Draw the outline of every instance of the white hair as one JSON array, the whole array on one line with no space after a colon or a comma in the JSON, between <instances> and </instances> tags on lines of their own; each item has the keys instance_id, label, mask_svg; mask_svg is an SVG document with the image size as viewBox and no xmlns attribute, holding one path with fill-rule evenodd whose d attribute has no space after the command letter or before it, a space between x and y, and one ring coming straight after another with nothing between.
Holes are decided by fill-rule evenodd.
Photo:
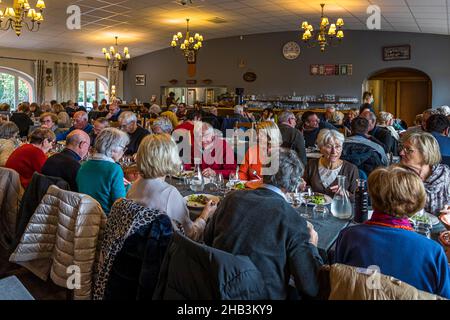
<instances>
[{"instance_id":1,"label":"white hair","mask_svg":"<svg viewBox=\"0 0 450 320\"><path fill-rule=\"evenodd\" d=\"M137 118L135 114L133 112L129 111L124 111L126 112L122 112L119 117L118 120L121 124L122 121L124 121L128 124L134 121L135 122L137 122Z\"/></svg>"},{"instance_id":2,"label":"white hair","mask_svg":"<svg viewBox=\"0 0 450 320\"><path fill-rule=\"evenodd\" d=\"M440 115L441 114L445 116L449 116L450 114L450 107L446 105L442 106L437 108L437 109Z\"/></svg>"},{"instance_id":3,"label":"white hair","mask_svg":"<svg viewBox=\"0 0 450 320\"><path fill-rule=\"evenodd\" d=\"M381 124L386 124L391 120L393 119L393 115L391 113L383 111L381 111L378 116L378 122Z\"/></svg>"},{"instance_id":4,"label":"white hair","mask_svg":"<svg viewBox=\"0 0 450 320\"><path fill-rule=\"evenodd\" d=\"M334 140L338 141L341 146L343 145L345 138L343 134L336 130L324 129L322 129L319 133L316 142L318 147L320 148L327 144L331 141Z\"/></svg>"},{"instance_id":5,"label":"white hair","mask_svg":"<svg viewBox=\"0 0 450 320\"><path fill-rule=\"evenodd\" d=\"M243 106L241 105L236 105L234 108L234 113L238 114L242 114L244 110Z\"/></svg>"},{"instance_id":6,"label":"white hair","mask_svg":"<svg viewBox=\"0 0 450 320\"><path fill-rule=\"evenodd\" d=\"M127 134L120 130L115 128L106 128L96 137L94 147L97 152L106 156L111 157L113 152L119 150L117 149L123 148L127 146L130 140L128 134Z\"/></svg>"}]
</instances>

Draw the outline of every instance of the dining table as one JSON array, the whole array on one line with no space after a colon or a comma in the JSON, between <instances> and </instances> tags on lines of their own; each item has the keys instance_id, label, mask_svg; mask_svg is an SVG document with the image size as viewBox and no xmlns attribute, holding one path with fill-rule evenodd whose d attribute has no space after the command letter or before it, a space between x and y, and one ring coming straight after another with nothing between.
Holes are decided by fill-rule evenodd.
<instances>
[{"instance_id":1,"label":"dining table","mask_svg":"<svg viewBox=\"0 0 450 320\"><path fill-rule=\"evenodd\" d=\"M327 261L332 257L333 251L333 246L341 231L352 223L352 219L339 219L335 217L330 213L325 216L319 217L314 217L312 210L313 206L300 206L296 207L293 207L297 212L300 215L304 217L311 223L318 234L318 250L324 260ZM203 191L197 192L192 191L189 185L185 179L180 179L173 177L168 177L165 181L177 188L177 189L183 197L195 194L208 194L216 196L222 199L226 196L224 192L218 191L218 189L213 183L205 184ZM190 212L191 219L195 219L201 212L201 208L188 207ZM245 189L240 191L230 191L233 192L245 192L249 189ZM327 205L329 213L330 211L330 204Z\"/></svg>"}]
</instances>

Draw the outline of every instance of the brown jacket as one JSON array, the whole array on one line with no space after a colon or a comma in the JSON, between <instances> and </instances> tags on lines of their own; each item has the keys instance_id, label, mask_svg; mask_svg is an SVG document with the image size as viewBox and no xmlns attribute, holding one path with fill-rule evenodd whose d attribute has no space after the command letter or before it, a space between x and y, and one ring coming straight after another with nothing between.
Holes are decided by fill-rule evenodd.
<instances>
[{"instance_id":1,"label":"brown jacket","mask_svg":"<svg viewBox=\"0 0 450 320\"><path fill-rule=\"evenodd\" d=\"M419 290L408 284L392 277L384 275L379 273L374 275L364 273L362 269L350 266L339 264L322 267L321 274L328 274L329 286L330 290L328 300L446 300L439 296Z\"/></svg>"},{"instance_id":2,"label":"brown jacket","mask_svg":"<svg viewBox=\"0 0 450 320\"><path fill-rule=\"evenodd\" d=\"M74 299L90 299L94 273L94 266L97 262L100 250L100 242L106 222L106 217L99 203L88 195L62 190L52 184L31 218L17 248L9 260L23 266L45 281L50 273L51 278L57 285L67 288L67 281L73 273L68 273L68 267L77 266L80 270L80 288L74 291Z\"/></svg>"},{"instance_id":3,"label":"brown jacket","mask_svg":"<svg viewBox=\"0 0 450 320\"><path fill-rule=\"evenodd\" d=\"M16 235L17 220L18 218L19 203L23 195L24 191L20 182L19 174L15 171L11 169L0 167L0 245L4 247L7 251L12 250L11 244Z\"/></svg>"}]
</instances>

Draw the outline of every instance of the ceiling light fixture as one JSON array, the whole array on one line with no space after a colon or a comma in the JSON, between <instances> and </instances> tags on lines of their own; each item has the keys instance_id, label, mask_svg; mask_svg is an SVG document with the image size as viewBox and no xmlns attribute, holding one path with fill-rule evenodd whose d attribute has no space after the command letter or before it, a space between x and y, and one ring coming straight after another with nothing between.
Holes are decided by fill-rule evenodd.
<instances>
[{"instance_id":1,"label":"ceiling light fixture","mask_svg":"<svg viewBox=\"0 0 450 320\"><path fill-rule=\"evenodd\" d=\"M171 45L174 48L179 45L180 49L182 50L185 57L188 63L195 63L196 59L197 52L202 48L203 36L196 32L192 37L189 28L189 19L186 19L187 23L187 30L183 42L182 40L184 35L180 32L174 35L172 40ZM180 45L179 43L180 40Z\"/></svg>"},{"instance_id":2,"label":"ceiling light fixture","mask_svg":"<svg viewBox=\"0 0 450 320\"><path fill-rule=\"evenodd\" d=\"M108 62L114 65L126 64L131 57L129 51L128 47L124 47L122 55L120 52L118 45L118 36L115 36L115 46L110 46L109 51L105 48L101 49L105 57Z\"/></svg>"},{"instance_id":3,"label":"ceiling light fixture","mask_svg":"<svg viewBox=\"0 0 450 320\"><path fill-rule=\"evenodd\" d=\"M342 29L344 25L344 21L342 18L338 18L335 24L334 23L330 25L329 19L324 16L324 8L325 4L321 4L322 10L319 32L315 32L313 26L306 21L303 22L301 27L303 31L302 40L307 43L309 48L319 46L322 53L327 46L335 46L334 39L338 38L338 42L341 42L344 37L344 33Z\"/></svg>"},{"instance_id":4,"label":"ceiling light fixture","mask_svg":"<svg viewBox=\"0 0 450 320\"><path fill-rule=\"evenodd\" d=\"M6 7L6 9L0 11L0 30L7 30L11 29L15 30L16 35L20 37L23 26L25 25L30 32L35 32L39 31L40 25L43 20L44 22L43 11L46 7L44 0L38 0L36 4L36 9L32 9L27 0L14 0L12 7ZM2 1L0 0L0 4Z\"/></svg>"}]
</instances>

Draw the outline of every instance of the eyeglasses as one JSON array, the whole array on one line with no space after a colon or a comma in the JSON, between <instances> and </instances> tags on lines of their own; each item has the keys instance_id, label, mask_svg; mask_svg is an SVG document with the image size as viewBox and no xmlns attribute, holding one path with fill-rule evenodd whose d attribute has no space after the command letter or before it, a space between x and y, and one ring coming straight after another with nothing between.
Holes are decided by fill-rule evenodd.
<instances>
[{"instance_id":1,"label":"eyeglasses","mask_svg":"<svg viewBox=\"0 0 450 320\"><path fill-rule=\"evenodd\" d=\"M403 145L399 145L399 149L400 151L404 151L407 154L411 154L415 152L417 150L413 149L412 149Z\"/></svg>"},{"instance_id":2,"label":"eyeglasses","mask_svg":"<svg viewBox=\"0 0 450 320\"><path fill-rule=\"evenodd\" d=\"M326 144L323 146L327 149L332 150L334 147L334 150L338 151L342 150L342 146L340 145L336 145Z\"/></svg>"}]
</instances>

